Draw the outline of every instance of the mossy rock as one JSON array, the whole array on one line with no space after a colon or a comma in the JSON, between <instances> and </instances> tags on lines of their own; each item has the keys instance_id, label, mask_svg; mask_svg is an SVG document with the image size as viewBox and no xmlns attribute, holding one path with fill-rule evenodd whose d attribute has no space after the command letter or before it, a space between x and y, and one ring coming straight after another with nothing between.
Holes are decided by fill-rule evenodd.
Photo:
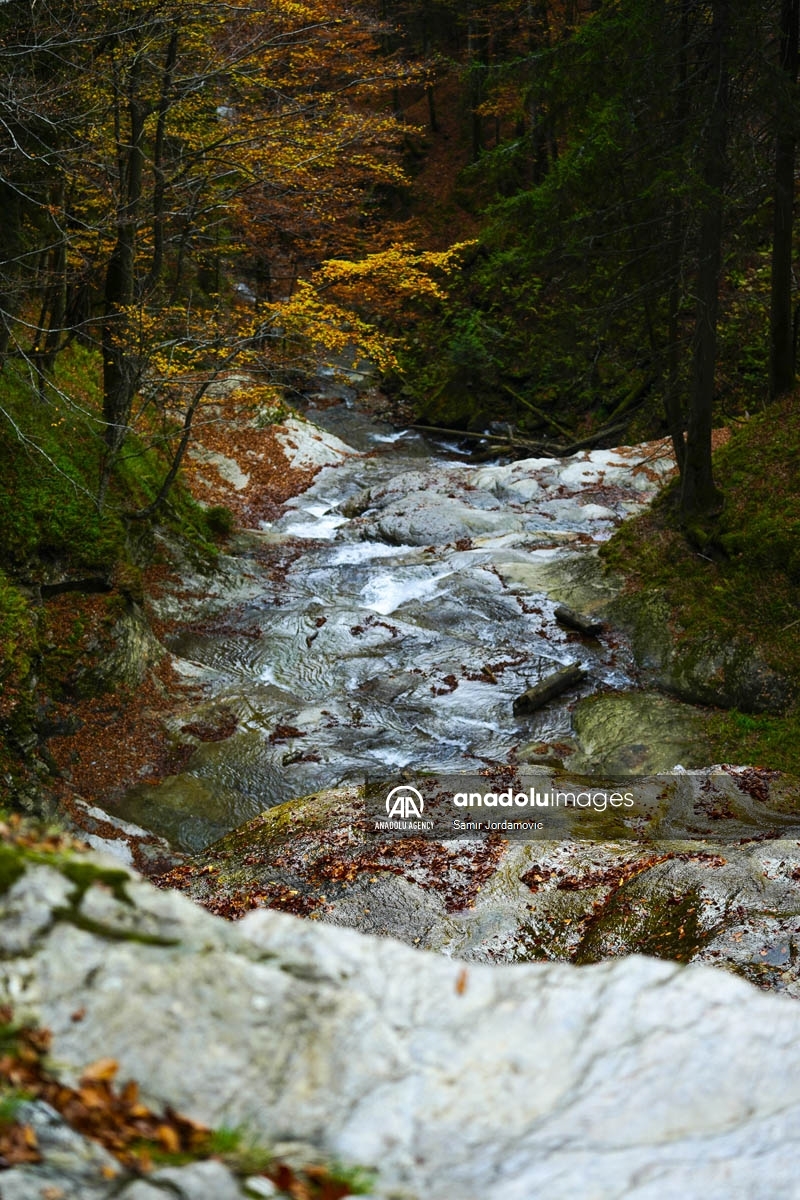
<instances>
[{"instance_id":1,"label":"mossy rock","mask_svg":"<svg viewBox=\"0 0 800 1200\"><path fill-rule=\"evenodd\" d=\"M738 638L728 638L712 629L689 633L675 624L670 606L664 593L658 589L646 589L621 596L611 604L610 614L629 634L634 654L647 679L659 687L692 704L708 705L750 713L782 714L791 702L794 693L791 681L766 664L757 644L748 640L745 634Z\"/></svg>"},{"instance_id":2,"label":"mossy rock","mask_svg":"<svg viewBox=\"0 0 800 1200\"><path fill-rule=\"evenodd\" d=\"M708 763L709 751L706 729L707 719L703 712L668 696L651 692L616 692L595 694L580 701L573 712L573 724L581 747L569 760L570 769L625 774L654 775L671 770L677 763L688 769L702 767Z\"/></svg>"}]
</instances>

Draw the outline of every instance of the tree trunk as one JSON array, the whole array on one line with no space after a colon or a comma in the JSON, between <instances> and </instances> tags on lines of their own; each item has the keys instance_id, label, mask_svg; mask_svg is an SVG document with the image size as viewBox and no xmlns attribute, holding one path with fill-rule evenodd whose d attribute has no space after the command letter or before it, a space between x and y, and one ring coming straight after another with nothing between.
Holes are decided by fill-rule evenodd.
<instances>
[{"instance_id":1,"label":"tree trunk","mask_svg":"<svg viewBox=\"0 0 800 1200\"><path fill-rule=\"evenodd\" d=\"M795 362L792 303L792 239L796 137L795 94L798 75L798 35L800 27L800 0L781 0L780 63L783 75L783 89L777 107L777 126L775 158L770 327L770 393L773 398L792 389L794 384Z\"/></svg>"},{"instance_id":2,"label":"tree trunk","mask_svg":"<svg viewBox=\"0 0 800 1200\"><path fill-rule=\"evenodd\" d=\"M695 320L693 343L692 384L681 492L681 511L686 518L707 516L719 509L722 500L713 480L711 438L717 343L718 297L722 263L722 249L729 95L727 44L730 21L730 0L714 0L708 51L708 76L713 92L703 143L702 178L704 197L700 218Z\"/></svg>"},{"instance_id":3,"label":"tree trunk","mask_svg":"<svg viewBox=\"0 0 800 1200\"><path fill-rule=\"evenodd\" d=\"M669 223L668 243L671 262L668 271L667 303L668 307L667 332L666 373L664 400L665 414L679 472L683 475L685 463L685 425L680 385L682 274L684 263L684 245L687 222L684 197L672 196ZM681 0L678 30L678 83L675 115L676 125L676 147L684 146L689 116L688 79L688 51L690 36L689 13L690 0Z\"/></svg>"},{"instance_id":4,"label":"tree trunk","mask_svg":"<svg viewBox=\"0 0 800 1200\"><path fill-rule=\"evenodd\" d=\"M102 334L103 370L103 410L106 450L102 463L98 494L98 507L102 507L113 467L127 433L131 409L138 382L138 357L127 337L128 308L135 300L135 268L136 234L142 190L143 161L144 111L136 96L137 72L132 71L127 107L129 138L118 143L120 203L118 208L116 242L106 269Z\"/></svg>"}]
</instances>

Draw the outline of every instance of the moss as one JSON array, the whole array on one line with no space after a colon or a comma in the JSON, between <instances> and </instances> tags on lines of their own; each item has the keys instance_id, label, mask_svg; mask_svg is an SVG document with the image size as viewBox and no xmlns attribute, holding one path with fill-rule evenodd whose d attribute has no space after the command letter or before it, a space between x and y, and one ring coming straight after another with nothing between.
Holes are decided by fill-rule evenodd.
<instances>
[{"instance_id":1,"label":"moss","mask_svg":"<svg viewBox=\"0 0 800 1200\"><path fill-rule=\"evenodd\" d=\"M26 857L17 847L0 844L0 895L6 894L26 871Z\"/></svg>"},{"instance_id":2,"label":"moss","mask_svg":"<svg viewBox=\"0 0 800 1200\"><path fill-rule=\"evenodd\" d=\"M651 886L644 887L639 883L619 888L591 921L574 955L574 962L581 964L599 962L613 955L639 953L679 962L689 962L716 933L716 929L703 929L700 923L702 904L699 890L692 888L678 894Z\"/></svg>"},{"instance_id":3,"label":"moss","mask_svg":"<svg viewBox=\"0 0 800 1200\"><path fill-rule=\"evenodd\" d=\"M91 862L74 859L65 859L56 861L57 869L76 886L73 896L73 902L75 906L79 905L88 889L95 884L100 884L108 888L119 902L131 905L132 903L126 889L130 879L129 873L121 869L105 868Z\"/></svg>"},{"instance_id":4,"label":"moss","mask_svg":"<svg viewBox=\"0 0 800 1200\"><path fill-rule=\"evenodd\" d=\"M10 420L0 422L0 561L40 579L50 565L57 564L60 570L111 574L117 563L129 564L142 542L138 531L132 531L125 514L151 504L160 488L169 465L158 445L148 446L133 433L128 436L102 513L95 501L104 446L95 414L102 412L99 354L76 345L59 356L57 375L43 393L32 395L30 379L14 361L5 364L0 375L5 408ZM203 557L214 558L205 512L178 481L158 518L190 542ZM75 396L79 403L64 399Z\"/></svg>"},{"instance_id":5,"label":"moss","mask_svg":"<svg viewBox=\"0 0 800 1200\"><path fill-rule=\"evenodd\" d=\"M73 908L78 908L89 888L98 884L109 889L119 902L131 905L132 901L126 891L131 877L124 869L109 868L76 856L72 851L42 848L48 837L58 836L34 823L23 825L22 841L10 841L0 842L0 894L5 894L24 873L29 865L44 866L54 869L75 885L70 901Z\"/></svg>"},{"instance_id":6,"label":"moss","mask_svg":"<svg viewBox=\"0 0 800 1200\"><path fill-rule=\"evenodd\" d=\"M226 537L231 535L235 527L236 519L231 510L223 505L216 505L207 509L205 513L206 524L212 536L219 537Z\"/></svg>"},{"instance_id":7,"label":"moss","mask_svg":"<svg viewBox=\"0 0 800 1200\"><path fill-rule=\"evenodd\" d=\"M172 545L198 569L212 568L218 554L205 512L178 479L156 518L167 537L157 539L155 523L133 517L157 496L169 466L157 438L149 446L132 434L127 439L101 513L95 502L104 446L100 431L102 369L98 352L75 344L59 355L56 376L39 393L17 361L9 360L0 369L3 402L0 426L0 772L21 806L31 788L44 797L44 763L53 765L40 743L39 717L50 701L86 699L120 685L116 679L96 667L113 655L112 628L127 607L144 601L143 566L152 561L163 544ZM70 595L48 592L43 603L36 589L45 584L65 585Z\"/></svg>"},{"instance_id":8,"label":"moss","mask_svg":"<svg viewBox=\"0 0 800 1200\"><path fill-rule=\"evenodd\" d=\"M757 674L759 662L788 683L789 700L782 715L754 717L751 723L743 722L741 712L715 714L710 722L711 750L717 761L748 761L793 772L800 770L800 642L797 613L800 609L800 419L796 396L789 396L745 423L714 456L715 477L724 494L724 507L703 547L693 544L681 528L676 509L677 486L668 487L651 510L624 525L600 552L606 564L627 577L627 597L622 598L620 610L648 609L648 596L661 598L661 630L671 629L671 641L681 673L699 665L705 649L714 658L714 648L729 647L721 675L722 691L732 693L728 702L749 708L734 698L741 676ZM649 647L656 658L664 648L660 644ZM647 648L643 643L636 649L646 660Z\"/></svg>"},{"instance_id":9,"label":"moss","mask_svg":"<svg viewBox=\"0 0 800 1200\"><path fill-rule=\"evenodd\" d=\"M708 725L717 762L745 762L781 770L800 777L800 713L795 706L790 712L782 716L744 714L736 710L714 712Z\"/></svg>"},{"instance_id":10,"label":"moss","mask_svg":"<svg viewBox=\"0 0 800 1200\"><path fill-rule=\"evenodd\" d=\"M0 1084L0 1130L8 1128L17 1122L21 1105L30 1100L34 1099L34 1094L27 1090L14 1087L8 1088Z\"/></svg>"},{"instance_id":11,"label":"moss","mask_svg":"<svg viewBox=\"0 0 800 1200\"><path fill-rule=\"evenodd\" d=\"M109 926L86 915L75 906L68 908L58 908L53 911L57 920L64 922L104 940L119 942L129 942L143 945L163 947L172 947L180 944L179 939L166 938L137 930L125 929L115 926Z\"/></svg>"},{"instance_id":12,"label":"moss","mask_svg":"<svg viewBox=\"0 0 800 1200\"><path fill-rule=\"evenodd\" d=\"M12 676L22 676L30 669L31 661L36 649L36 621L26 598L0 569L0 665L0 680L6 680Z\"/></svg>"}]
</instances>

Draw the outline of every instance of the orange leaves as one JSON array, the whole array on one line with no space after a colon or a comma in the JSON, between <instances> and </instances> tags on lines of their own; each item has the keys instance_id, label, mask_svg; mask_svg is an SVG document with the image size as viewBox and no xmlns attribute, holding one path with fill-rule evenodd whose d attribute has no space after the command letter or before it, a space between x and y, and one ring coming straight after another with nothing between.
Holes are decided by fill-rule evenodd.
<instances>
[{"instance_id":1,"label":"orange leaves","mask_svg":"<svg viewBox=\"0 0 800 1200\"><path fill-rule=\"evenodd\" d=\"M308 1166L300 1174L286 1164L278 1164L266 1173L275 1185L294 1200L339 1200L354 1193L348 1183L333 1177L325 1167Z\"/></svg>"},{"instance_id":2,"label":"orange leaves","mask_svg":"<svg viewBox=\"0 0 800 1200\"><path fill-rule=\"evenodd\" d=\"M95 1082L100 1083L110 1083L115 1077L118 1071L118 1064L116 1060L109 1058L104 1058L97 1061L86 1068L82 1075L82 1082L87 1084Z\"/></svg>"},{"instance_id":3,"label":"orange leaves","mask_svg":"<svg viewBox=\"0 0 800 1200\"><path fill-rule=\"evenodd\" d=\"M86 1067L76 1089L62 1085L47 1070L46 1057L50 1044L50 1033L45 1030L12 1027L10 1011L4 1010L0 1014L3 1024L5 1052L0 1059L0 1090L9 1090L42 1099L58 1111L72 1128L100 1143L127 1167L137 1171L151 1169L154 1155L162 1151L170 1155L200 1155L209 1146L210 1130L171 1111L157 1115L141 1102L137 1082L128 1080L119 1090L113 1085L119 1070L117 1061L108 1057L100 1059ZM0 1165L39 1161L40 1156L34 1131L12 1120L0 1123Z\"/></svg>"},{"instance_id":4,"label":"orange leaves","mask_svg":"<svg viewBox=\"0 0 800 1200\"><path fill-rule=\"evenodd\" d=\"M0 1167L5 1166L11 1167L40 1161L40 1155L36 1135L30 1126L24 1126L17 1124L5 1125L0 1121Z\"/></svg>"},{"instance_id":5,"label":"orange leaves","mask_svg":"<svg viewBox=\"0 0 800 1200\"><path fill-rule=\"evenodd\" d=\"M159 1116L141 1102L137 1082L128 1080L119 1090L113 1085L119 1069L117 1061L105 1056L86 1067L76 1089L61 1085L49 1074L44 1057L51 1043L48 1031L12 1026L10 1010L1 1009L0 1020L0 1169L42 1161L35 1130L14 1120L15 1096L38 1097L55 1108L72 1128L103 1145L120 1163L119 1173L111 1164L103 1168L103 1178L113 1179L125 1168L137 1174L146 1173L165 1159L180 1162L217 1156L242 1173L255 1174L254 1154L264 1163L261 1172L294 1200L340 1200L370 1183L362 1171L345 1178L318 1164L295 1168L254 1147L240 1146L241 1137L237 1131L214 1132L168 1109ZM14 1088L9 1099L9 1084Z\"/></svg>"}]
</instances>

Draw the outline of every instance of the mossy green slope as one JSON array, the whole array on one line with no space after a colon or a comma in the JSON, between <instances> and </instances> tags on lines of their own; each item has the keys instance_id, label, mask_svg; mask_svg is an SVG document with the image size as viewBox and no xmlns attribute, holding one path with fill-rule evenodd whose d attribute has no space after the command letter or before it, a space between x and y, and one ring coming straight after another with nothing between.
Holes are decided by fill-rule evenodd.
<instances>
[{"instance_id":1,"label":"mossy green slope","mask_svg":"<svg viewBox=\"0 0 800 1200\"><path fill-rule=\"evenodd\" d=\"M131 434L124 447L102 511L96 501L103 450L99 353L76 343L60 356L56 375L41 387L19 361L9 360L0 368L0 795L14 795L21 761L36 742L35 712L52 697L68 699L68 681L82 673L75 670L85 626L81 590L92 593L105 614L99 629L110 631L125 609L142 598L142 569L156 554L153 523L130 518L155 498L168 466L158 429L150 428L147 442ZM215 539L220 536L219 513L208 516L178 481L158 519L199 561L212 562L216 554ZM71 634L50 627L47 594L64 586L77 588Z\"/></svg>"},{"instance_id":2,"label":"mossy green slope","mask_svg":"<svg viewBox=\"0 0 800 1200\"><path fill-rule=\"evenodd\" d=\"M687 648L710 641L742 647L787 682L791 699L781 716L721 711L710 722L713 754L718 761L752 762L796 773L800 770L800 517L800 418L795 395L777 402L739 426L714 458L715 478L724 495L724 507L702 548L681 529L676 510L677 485L670 486L648 512L623 526L602 551L606 563L627 577L627 592L636 604L657 596L674 644Z\"/></svg>"}]
</instances>

